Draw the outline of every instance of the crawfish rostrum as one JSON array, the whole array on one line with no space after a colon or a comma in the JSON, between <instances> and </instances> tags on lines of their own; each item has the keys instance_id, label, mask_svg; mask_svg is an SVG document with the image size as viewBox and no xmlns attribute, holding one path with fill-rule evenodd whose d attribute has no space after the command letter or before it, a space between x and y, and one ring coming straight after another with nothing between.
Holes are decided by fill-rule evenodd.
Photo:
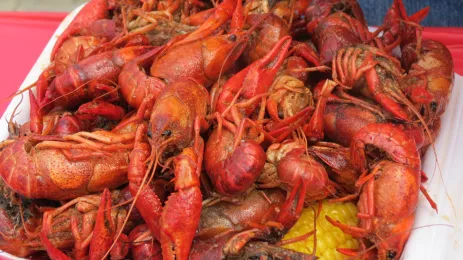
<instances>
[{"instance_id":1,"label":"crawfish rostrum","mask_svg":"<svg viewBox=\"0 0 463 260\"><path fill-rule=\"evenodd\" d=\"M421 170L421 157L439 133L440 118L449 102L453 84L453 61L446 46L434 40L422 39L420 21L426 17L429 7L409 16L401 0L395 0L378 30L370 33L361 8L356 0L302 1L234 0L212 1L158 0L90 0L55 43L50 64L37 79L34 92L30 91L30 122L21 126L9 120L10 137L0 144L0 249L20 257L47 256L52 259L127 259L315 259L316 255L307 255L280 246L294 242L282 238L300 218L304 208L313 207L322 200L357 202L359 222L357 226L346 225L327 215L327 221L359 241L359 251L337 248L343 254L364 259L399 259L413 226L419 193L424 195L436 211L437 207L422 184L426 176Z\"/></svg>"}]
</instances>

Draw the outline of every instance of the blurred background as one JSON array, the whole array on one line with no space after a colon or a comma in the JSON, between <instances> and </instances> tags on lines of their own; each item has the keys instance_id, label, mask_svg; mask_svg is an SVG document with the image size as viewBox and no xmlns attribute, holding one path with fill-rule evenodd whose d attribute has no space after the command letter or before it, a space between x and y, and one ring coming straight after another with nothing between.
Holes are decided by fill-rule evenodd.
<instances>
[{"instance_id":1,"label":"blurred background","mask_svg":"<svg viewBox=\"0 0 463 260\"><path fill-rule=\"evenodd\" d=\"M445 0L441 1L429 0L404 0L408 12L411 14L427 6L431 7L430 15L421 23L425 26L444 26L463 27L463 16L461 13L463 10L463 0ZM71 11L78 6L87 1L88 0L0 0L0 11L39 11L62 12L67 12ZM387 10L392 5L392 0L359 0L362 7L367 18L369 25L380 25Z\"/></svg>"}]
</instances>

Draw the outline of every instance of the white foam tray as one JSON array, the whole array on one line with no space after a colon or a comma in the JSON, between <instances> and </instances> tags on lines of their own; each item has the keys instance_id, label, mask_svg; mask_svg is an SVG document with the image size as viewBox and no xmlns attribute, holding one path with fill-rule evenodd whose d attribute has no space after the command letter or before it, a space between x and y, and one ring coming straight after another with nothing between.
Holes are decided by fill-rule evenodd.
<instances>
[{"instance_id":1,"label":"white foam tray","mask_svg":"<svg viewBox=\"0 0 463 260\"><path fill-rule=\"evenodd\" d=\"M463 259L463 138L463 77L456 74L452 96L448 107L442 118L442 126L440 134L435 143L442 174L442 178L436 169L435 156L430 148L424 158L423 169L431 179L425 185L434 201L438 204L439 214L435 213L421 194L416 214L415 227L406 246L402 259L410 260ZM36 81L40 74L48 65L52 49L58 37L70 23L83 5L70 13L59 26L23 83L19 89L22 89ZM11 115L16 104L22 99L18 96L13 99L0 120L0 141L8 138L7 125L7 120ZM29 121L29 99L26 92L19 113L14 120L21 124ZM0 252L0 258L19 259L4 252ZM444 184L453 203L453 208L445 192Z\"/></svg>"}]
</instances>

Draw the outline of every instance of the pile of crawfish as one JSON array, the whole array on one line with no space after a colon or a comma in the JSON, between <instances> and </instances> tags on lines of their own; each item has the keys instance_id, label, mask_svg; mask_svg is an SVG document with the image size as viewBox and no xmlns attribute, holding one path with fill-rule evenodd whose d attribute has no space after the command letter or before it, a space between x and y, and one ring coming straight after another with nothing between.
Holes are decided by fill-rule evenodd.
<instances>
[{"instance_id":1,"label":"pile of crawfish","mask_svg":"<svg viewBox=\"0 0 463 260\"><path fill-rule=\"evenodd\" d=\"M30 122L20 125L10 121L9 138L1 143L0 164L0 249L20 257L33 256L55 259L126 259L316 259L312 256L279 247L292 242L281 239L298 220L304 207L325 199L333 201L357 201L359 226L348 226L327 217L329 222L360 241L360 250L337 249L346 255L366 259L399 259L413 226L419 193L424 195L437 212L437 207L422 184L427 178L421 167L422 155L435 139L452 90L454 76L452 58L447 48L437 41L422 39L420 23L430 11L428 7L408 16L401 0L394 0L381 26L370 32L359 4L354 0L307 0L303 1L227 0L221 2L194 0L90 0L57 40L51 55L51 63L28 90L30 101Z\"/></svg>"}]
</instances>

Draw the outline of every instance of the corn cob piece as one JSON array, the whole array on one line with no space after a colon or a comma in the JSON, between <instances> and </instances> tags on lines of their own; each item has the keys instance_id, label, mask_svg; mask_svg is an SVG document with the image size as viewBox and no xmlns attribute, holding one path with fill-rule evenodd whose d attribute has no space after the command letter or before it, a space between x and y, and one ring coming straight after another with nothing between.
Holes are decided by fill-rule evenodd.
<instances>
[{"instance_id":1,"label":"corn cob piece","mask_svg":"<svg viewBox=\"0 0 463 260\"><path fill-rule=\"evenodd\" d=\"M357 249L359 246L358 241L351 236L344 233L338 228L331 225L325 218L326 215L345 224L356 226L358 222L357 214L358 210L355 204L351 203L336 203L330 204L325 200L322 204L321 212L316 220L317 236L316 256L323 260L338 260L347 258L348 257L336 251L336 248L350 248ZM285 235L284 240L304 235L314 230L314 208L318 213L318 204L314 204L312 208L305 208L300 218L290 231ZM304 253L312 254L314 245L314 237L313 235L305 240L286 245L283 247Z\"/></svg>"}]
</instances>

